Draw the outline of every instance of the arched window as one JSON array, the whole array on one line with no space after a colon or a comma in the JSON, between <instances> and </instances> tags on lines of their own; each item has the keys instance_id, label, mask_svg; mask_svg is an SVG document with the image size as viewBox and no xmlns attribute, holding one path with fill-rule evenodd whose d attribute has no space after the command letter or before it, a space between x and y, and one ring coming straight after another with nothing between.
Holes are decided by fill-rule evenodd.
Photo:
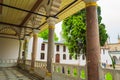
<instances>
[{"instance_id":1,"label":"arched window","mask_svg":"<svg viewBox=\"0 0 120 80\"><path fill-rule=\"evenodd\" d=\"M66 60L66 54L63 54L63 60Z\"/></svg>"},{"instance_id":2,"label":"arched window","mask_svg":"<svg viewBox=\"0 0 120 80\"><path fill-rule=\"evenodd\" d=\"M45 58L45 54L43 53L41 53L41 59L44 59Z\"/></svg>"},{"instance_id":3,"label":"arched window","mask_svg":"<svg viewBox=\"0 0 120 80\"><path fill-rule=\"evenodd\" d=\"M113 59L116 65L118 62L118 60L116 56L113 56Z\"/></svg>"}]
</instances>

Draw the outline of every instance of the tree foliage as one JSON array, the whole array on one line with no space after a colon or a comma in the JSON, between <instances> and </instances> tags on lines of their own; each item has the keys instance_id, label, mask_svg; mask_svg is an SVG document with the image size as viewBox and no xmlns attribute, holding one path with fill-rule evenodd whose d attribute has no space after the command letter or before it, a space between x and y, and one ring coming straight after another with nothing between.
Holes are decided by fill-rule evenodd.
<instances>
[{"instance_id":1,"label":"tree foliage","mask_svg":"<svg viewBox=\"0 0 120 80\"><path fill-rule=\"evenodd\" d=\"M44 30L44 31L39 33L38 36L44 39L44 40L48 40L48 29ZM54 40L57 41L58 41L58 38L56 34L54 32Z\"/></svg>"},{"instance_id":2,"label":"tree foliage","mask_svg":"<svg viewBox=\"0 0 120 80\"><path fill-rule=\"evenodd\" d=\"M82 49L82 53L85 53L86 51L86 10L84 9L71 16L65 19L62 24L62 31L63 31L62 35L65 40L65 44L68 46L69 52L75 54L73 53L77 53L79 54ZM104 45L106 41L108 36L105 29L105 26L102 22L101 24L102 17L100 16L101 14L101 10L99 6L97 10L98 12L98 19L99 29L100 41L100 45L103 46L104 46Z\"/></svg>"}]
</instances>

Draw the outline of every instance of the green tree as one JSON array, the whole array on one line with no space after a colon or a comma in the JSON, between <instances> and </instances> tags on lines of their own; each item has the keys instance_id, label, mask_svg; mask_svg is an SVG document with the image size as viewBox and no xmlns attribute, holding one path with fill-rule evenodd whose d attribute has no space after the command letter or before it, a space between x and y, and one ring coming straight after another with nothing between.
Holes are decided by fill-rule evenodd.
<instances>
[{"instance_id":1,"label":"green tree","mask_svg":"<svg viewBox=\"0 0 120 80\"><path fill-rule=\"evenodd\" d=\"M62 35L65 40L65 43L68 47L70 53L73 54L77 54L77 53L79 54L82 48L82 53L85 53L86 51L86 10L84 9L71 16L65 19L62 24L62 31L63 31ZM101 11L100 7L97 8L98 14L98 19L99 29L100 41L100 45L103 46L104 46L105 43L108 37L108 36L105 29L105 26L102 22L101 24L102 17L99 15L101 15Z\"/></svg>"},{"instance_id":2,"label":"green tree","mask_svg":"<svg viewBox=\"0 0 120 80\"><path fill-rule=\"evenodd\" d=\"M48 29L44 30L44 31L39 33L38 36L44 39L44 40L48 40ZM58 41L58 38L56 34L54 32L54 40L57 41Z\"/></svg>"}]
</instances>

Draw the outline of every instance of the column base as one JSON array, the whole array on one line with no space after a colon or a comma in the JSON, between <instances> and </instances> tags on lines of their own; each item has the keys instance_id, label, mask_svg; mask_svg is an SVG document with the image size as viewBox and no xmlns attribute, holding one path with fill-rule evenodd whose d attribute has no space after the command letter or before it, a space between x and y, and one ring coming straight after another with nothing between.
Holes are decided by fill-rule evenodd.
<instances>
[{"instance_id":1,"label":"column base","mask_svg":"<svg viewBox=\"0 0 120 80\"><path fill-rule=\"evenodd\" d=\"M47 71L46 76L44 80L52 80L52 74L48 72Z\"/></svg>"},{"instance_id":2,"label":"column base","mask_svg":"<svg viewBox=\"0 0 120 80\"><path fill-rule=\"evenodd\" d=\"M29 73L34 73L34 68L30 68Z\"/></svg>"}]
</instances>

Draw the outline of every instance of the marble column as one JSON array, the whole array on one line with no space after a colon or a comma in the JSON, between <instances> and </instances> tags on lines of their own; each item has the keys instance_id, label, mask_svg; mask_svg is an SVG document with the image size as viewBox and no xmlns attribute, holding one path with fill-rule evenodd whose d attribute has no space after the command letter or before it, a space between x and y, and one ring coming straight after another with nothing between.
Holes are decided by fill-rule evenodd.
<instances>
[{"instance_id":1,"label":"marble column","mask_svg":"<svg viewBox=\"0 0 120 80\"><path fill-rule=\"evenodd\" d=\"M48 45L47 58L47 67L48 73L46 74L50 76L50 75L52 71L52 62L54 51L54 32L56 20L56 19L51 17L47 20L48 22L49 27L48 25L49 31L48 41Z\"/></svg>"},{"instance_id":2,"label":"marble column","mask_svg":"<svg viewBox=\"0 0 120 80\"><path fill-rule=\"evenodd\" d=\"M23 49L23 40L19 40L19 51L17 63L19 66L20 60L22 57L21 56Z\"/></svg>"},{"instance_id":3,"label":"marble column","mask_svg":"<svg viewBox=\"0 0 120 80\"><path fill-rule=\"evenodd\" d=\"M98 20L97 13L97 5L96 1L98 0L84 0L86 4L86 16L87 22L86 20L87 26L87 30L86 28L87 38L86 36L87 41L86 39L87 45L87 51L86 55L87 63L87 74L88 80L99 80L99 72L100 56L100 49L99 34Z\"/></svg>"},{"instance_id":4,"label":"marble column","mask_svg":"<svg viewBox=\"0 0 120 80\"><path fill-rule=\"evenodd\" d=\"M31 62L31 70L34 71L35 66L35 62L37 51L38 39L38 34L39 30L33 30L33 45L32 49Z\"/></svg>"},{"instance_id":5,"label":"marble column","mask_svg":"<svg viewBox=\"0 0 120 80\"><path fill-rule=\"evenodd\" d=\"M24 48L24 52L22 54L23 64L25 69L25 67L26 61L28 53L28 46L29 40L29 36L25 36Z\"/></svg>"}]
</instances>

